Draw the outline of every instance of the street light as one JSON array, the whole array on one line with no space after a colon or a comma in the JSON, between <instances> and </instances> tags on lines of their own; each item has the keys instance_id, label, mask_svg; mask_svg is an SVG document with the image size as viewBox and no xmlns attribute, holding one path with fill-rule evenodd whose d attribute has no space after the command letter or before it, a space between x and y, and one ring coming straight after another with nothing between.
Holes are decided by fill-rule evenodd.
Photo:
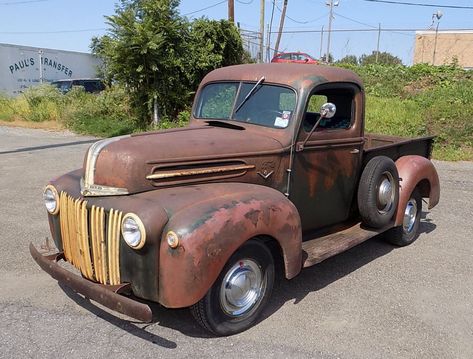
<instances>
[{"instance_id":1,"label":"street light","mask_svg":"<svg viewBox=\"0 0 473 359\"><path fill-rule=\"evenodd\" d=\"M437 22L435 30L434 48L433 52L432 65L436 66L435 65L435 61L437 44L438 32L438 31L440 20L443 15L443 14L439 9L437 12L433 13L432 18L432 26L436 20Z\"/></svg>"}]
</instances>

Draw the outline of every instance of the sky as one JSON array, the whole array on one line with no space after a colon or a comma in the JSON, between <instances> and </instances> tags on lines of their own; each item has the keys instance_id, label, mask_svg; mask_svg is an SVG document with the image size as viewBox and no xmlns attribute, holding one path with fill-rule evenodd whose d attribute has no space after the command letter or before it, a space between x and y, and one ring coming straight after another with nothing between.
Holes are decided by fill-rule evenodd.
<instances>
[{"instance_id":1,"label":"sky","mask_svg":"<svg viewBox=\"0 0 473 359\"><path fill-rule=\"evenodd\" d=\"M440 10L443 14L439 23L439 31L450 29L473 29L473 9L462 9L420 6L399 5L369 0L338 0L338 6L334 7L333 30L364 30L345 32L332 31L330 51L336 60L348 55L357 55L368 54L377 49L379 23L382 29L396 29L396 31L381 31L379 50L389 52L401 58L405 64L411 64L414 48L415 32L403 30L408 29L428 30L431 25L433 14ZM4 43L85 52L89 52L90 38L105 34L107 27L104 16L114 14L116 0L0 0L0 43ZM280 48L281 51L299 51L306 52L317 58L327 50L327 36L329 9L325 0L288 0L287 10ZM228 18L227 2L219 0L181 0L179 8L181 14L191 19L204 16L210 19ZM235 20L242 30L259 31L260 15L260 0L235 0ZM273 15L272 32L277 31L281 14L283 0L276 0L273 13L273 0L265 0L265 33ZM435 5L473 7L473 0L389 0L393 1ZM250 40L249 46L254 52L257 48L256 40ZM276 41L276 33L271 33L271 49ZM320 32L324 28L323 39ZM321 39L323 43L321 53Z\"/></svg>"}]
</instances>

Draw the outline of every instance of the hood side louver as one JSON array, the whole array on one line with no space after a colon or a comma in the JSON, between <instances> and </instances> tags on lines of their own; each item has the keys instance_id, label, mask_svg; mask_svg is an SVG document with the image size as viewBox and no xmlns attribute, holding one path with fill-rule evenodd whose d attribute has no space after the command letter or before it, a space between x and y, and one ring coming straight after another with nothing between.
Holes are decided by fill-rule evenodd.
<instances>
[{"instance_id":1,"label":"hood side louver","mask_svg":"<svg viewBox=\"0 0 473 359\"><path fill-rule=\"evenodd\" d=\"M191 162L168 165L158 165L153 167L150 174L145 177L152 182L154 186L158 187L163 186L177 185L185 183L189 183L231 178L245 175L248 171L254 169L255 165L247 163L243 161L207 161L205 162Z\"/></svg>"}]
</instances>

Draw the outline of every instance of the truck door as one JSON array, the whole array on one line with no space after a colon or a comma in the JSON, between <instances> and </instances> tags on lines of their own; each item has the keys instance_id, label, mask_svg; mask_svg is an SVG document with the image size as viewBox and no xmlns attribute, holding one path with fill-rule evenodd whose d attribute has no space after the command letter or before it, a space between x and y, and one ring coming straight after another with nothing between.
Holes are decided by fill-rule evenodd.
<instances>
[{"instance_id":1,"label":"truck door","mask_svg":"<svg viewBox=\"0 0 473 359\"><path fill-rule=\"evenodd\" d=\"M317 86L308 97L306 108L297 136L292 171L292 179L289 197L298 209L301 217L303 233L347 220L350 214L350 209L353 203L359 176L363 146L363 94L359 87L350 83L334 83ZM335 103L337 110L334 117L330 119L323 118L302 149L302 144L309 134L312 128L320 116L319 112L321 105L327 102Z\"/></svg>"}]
</instances>

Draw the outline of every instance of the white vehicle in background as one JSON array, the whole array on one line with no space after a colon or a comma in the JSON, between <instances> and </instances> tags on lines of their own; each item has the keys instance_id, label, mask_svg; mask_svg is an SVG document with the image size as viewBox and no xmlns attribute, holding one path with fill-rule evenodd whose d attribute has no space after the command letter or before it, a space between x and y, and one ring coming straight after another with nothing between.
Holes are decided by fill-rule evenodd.
<instances>
[{"instance_id":1,"label":"white vehicle in background","mask_svg":"<svg viewBox=\"0 0 473 359\"><path fill-rule=\"evenodd\" d=\"M92 93L97 93L102 91L105 89L105 85L100 78L93 78L91 79L67 79L59 80L51 82L51 85L59 89L59 91L65 94L71 90L75 86L82 87L85 92Z\"/></svg>"}]
</instances>

